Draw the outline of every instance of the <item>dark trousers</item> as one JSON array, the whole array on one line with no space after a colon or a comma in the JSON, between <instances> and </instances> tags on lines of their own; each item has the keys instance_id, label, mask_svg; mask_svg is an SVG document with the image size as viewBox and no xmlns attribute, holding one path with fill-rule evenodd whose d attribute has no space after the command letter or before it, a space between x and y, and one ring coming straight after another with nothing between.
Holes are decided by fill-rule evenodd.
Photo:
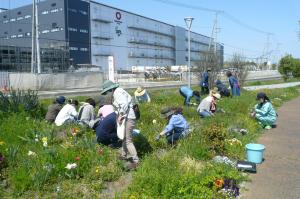
<instances>
[{"instance_id":1,"label":"dark trousers","mask_svg":"<svg viewBox=\"0 0 300 199\"><path fill-rule=\"evenodd\" d=\"M175 144L177 141L178 140L183 137L184 137L183 134L183 132L186 130L183 128L174 128L174 130L168 133L166 137L166 138L168 142L168 144Z\"/></svg>"},{"instance_id":2,"label":"dark trousers","mask_svg":"<svg viewBox=\"0 0 300 199\"><path fill-rule=\"evenodd\" d=\"M201 93L202 95L209 94L209 88L204 86L201 86Z\"/></svg>"}]
</instances>

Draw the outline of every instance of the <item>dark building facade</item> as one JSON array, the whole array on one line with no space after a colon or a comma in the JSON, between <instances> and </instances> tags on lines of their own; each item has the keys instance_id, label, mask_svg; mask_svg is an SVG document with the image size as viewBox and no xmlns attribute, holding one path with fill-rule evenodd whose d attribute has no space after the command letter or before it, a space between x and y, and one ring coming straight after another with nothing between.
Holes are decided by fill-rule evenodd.
<instances>
[{"instance_id":1,"label":"dark building facade","mask_svg":"<svg viewBox=\"0 0 300 199\"><path fill-rule=\"evenodd\" d=\"M53 60L51 57L45 55L48 54L47 48L52 52L56 51L64 54L64 61L66 56L76 64L90 64L90 42L89 3L79 0L46 0L48 1L43 1L38 4L39 36L39 40L41 51L41 57L42 67L49 64L42 61ZM18 52L22 49L27 53L32 41L32 4L14 9L4 11L0 13L0 43L1 49L6 49L11 51L15 46L20 49L15 51ZM68 64L64 64L63 70L67 70ZM1 54L3 55L8 51L4 50ZM27 70L30 71L30 65ZM49 53L55 55L55 53Z\"/></svg>"}]
</instances>

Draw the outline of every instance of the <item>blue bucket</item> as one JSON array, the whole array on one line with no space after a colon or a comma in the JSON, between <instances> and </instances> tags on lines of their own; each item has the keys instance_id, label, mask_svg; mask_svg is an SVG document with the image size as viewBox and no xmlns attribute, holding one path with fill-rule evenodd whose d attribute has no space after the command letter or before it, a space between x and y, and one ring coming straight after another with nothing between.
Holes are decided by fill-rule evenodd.
<instances>
[{"instance_id":1,"label":"blue bucket","mask_svg":"<svg viewBox=\"0 0 300 199\"><path fill-rule=\"evenodd\" d=\"M250 143L246 145L247 159L248 161L258 164L262 163L263 158L264 156L265 146L261 144L258 144Z\"/></svg>"}]
</instances>

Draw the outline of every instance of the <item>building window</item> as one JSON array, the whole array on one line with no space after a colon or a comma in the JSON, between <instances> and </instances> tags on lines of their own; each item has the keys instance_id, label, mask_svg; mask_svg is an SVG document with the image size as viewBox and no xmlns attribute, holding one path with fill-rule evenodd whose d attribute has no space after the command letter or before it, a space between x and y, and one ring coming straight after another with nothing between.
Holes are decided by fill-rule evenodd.
<instances>
[{"instance_id":1,"label":"building window","mask_svg":"<svg viewBox=\"0 0 300 199\"><path fill-rule=\"evenodd\" d=\"M22 20L24 18L22 17L18 17L17 20Z\"/></svg>"},{"instance_id":2,"label":"building window","mask_svg":"<svg viewBox=\"0 0 300 199\"><path fill-rule=\"evenodd\" d=\"M69 27L68 30L73 32L77 32L77 29L75 28Z\"/></svg>"},{"instance_id":3,"label":"building window","mask_svg":"<svg viewBox=\"0 0 300 199\"><path fill-rule=\"evenodd\" d=\"M55 32L59 31L59 28L55 28L51 30L51 32Z\"/></svg>"},{"instance_id":4,"label":"building window","mask_svg":"<svg viewBox=\"0 0 300 199\"><path fill-rule=\"evenodd\" d=\"M20 15L22 14L20 10L17 14Z\"/></svg>"},{"instance_id":5,"label":"building window","mask_svg":"<svg viewBox=\"0 0 300 199\"><path fill-rule=\"evenodd\" d=\"M69 8L69 11L72 12L77 13L77 10L75 9Z\"/></svg>"},{"instance_id":6,"label":"building window","mask_svg":"<svg viewBox=\"0 0 300 199\"><path fill-rule=\"evenodd\" d=\"M22 29L18 29L19 32L22 32Z\"/></svg>"},{"instance_id":7,"label":"building window","mask_svg":"<svg viewBox=\"0 0 300 199\"><path fill-rule=\"evenodd\" d=\"M49 33L51 31L47 30L43 30L42 33L43 34Z\"/></svg>"},{"instance_id":8,"label":"building window","mask_svg":"<svg viewBox=\"0 0 300 199\"><path fill-rule=\"evenodd\" d=\"M56 3L52 3L51 6L54 7L56 6Z\"/></svg>"},{"instance_id":9,"label":"building window","mask_svg":"<svg viewBox=\"0 0 300 199\"><path fill-rule=\"evenodd\" d=\"M44 15L49 14L49 11L43 11L44 12L40 13Z\"/></svg>"},{"instance_id":10,"label":"building window","mask_svg":"<svg viewBox=\"0 0 300 199\"><path fill-rule=\"evenodd\" d=\"M86 48L80 48L80 51L88 51L88 49Z\"/></svg>"},{"instance_id":11,"label":"building window","mask_svg":"<svg viewBox=\"0 0 300 199\"><path fill-rule=\"evenodd\" d=\"M59 11L58 9L57 9L50 10L51 13L55 13Z\"/></svg>"},{"instance_id":12,"label":"building window","mask_svg":"<svg viewBox=\"0 0 300 199\"><path fill-rule=\"evenodd\" d=\"M52 23L52 28L57 28L57 23Z\"/></svg>"},{"instance_id":13,"label":"building window","mask_svg":"<svg viewBox=\"0 0 300 199\"><path fill-rule=\"evenodd\" d=\"M23 18L28 19L26 18L31 18L31 15L27 15Z\"/></svg>"},{"instance_id":14,"label":"building window","mask_svg":"<svg viewBox=\"0 0 300 199\"><path fill-rule=\"evenodd\" d=\"M70 47L69 49L73 51L78 50L78 47Z\"/></svg>"},{"instance_id":15,"label":"building window","mask_svg":"<svg viewBox=\"0 0 300 199\"><path fill-rule=\"evenodd\" d=\"M87 12L82 10L78 11L83 15L87 15Z\"/></svg>"},{"instance_id":16,"label":"building window","mask_svg":"<svg viewBox=\"0 0 300 199\"><path fill-rule=\"evenodd\" d=\"M18 34L17 38L18 37L19 38L23 37L23 34Z\"/></svg>"},{"instance_id":17,"label":"building window","mask_svg":"<svg viewBox=\"0 0 300 199\"><path fill-rule=\"evenodd\" d=\"M6 19L7 17L7 15L4 15L3 18Z\"/></svg>"},{"instance_id":18,"label":"building window","mask_svg":"<svg viewBox=\"0 0 300 199\"><path fill-rule=\"evenodd\" d=\"M15 20L17 19L13 18L9 20L12 22L17 21Z\"/></svg>"},{"instance_id":19,"label":"building window","mask_svg":"<svg viewBox=\"0 0 300 199\"><path fill-rule=\"evenodd\" d=\"M5 30L4 34L8 34L7 30L6 32Z\"/></svg>"},{"instance_id":20,"label":"building window","mask_svg":"<svg viewBox=\"0 0 300 199\"><path fill-rule=\"evenodd\" d=\"M88 33L88 30L84 29L80 29L80 32L83 33Z\"/></svg>"}]
</instances>

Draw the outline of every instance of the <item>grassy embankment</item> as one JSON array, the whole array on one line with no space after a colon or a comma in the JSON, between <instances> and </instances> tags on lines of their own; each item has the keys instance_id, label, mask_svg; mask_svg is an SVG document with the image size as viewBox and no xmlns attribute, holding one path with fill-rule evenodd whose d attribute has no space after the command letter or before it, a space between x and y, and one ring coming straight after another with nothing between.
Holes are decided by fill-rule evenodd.
<instances>
[{"instance_id":1,"label":"grassy embankment","mask_svg":"<svg viewBox=\"0 0 300 199\"><path fill-rule=\"evenodd\" d=\"M168 146L163 138L158 142L153 139L164 127L166 123L160 116L160 108L167 106L181 106L183 101L176 88L175 89L157 90L150 92L152 99L152 104L144 104L140 106L142 113L141 118L136 128L141 129L141 135L135 137L135 143L141 159L141 165L133 174L133 180L128 189L122 194L124 198L176 198L223 197L219 191L219 187L215 185L216 180L227 178L236 180L241 183L246 177L230 166L211 162L211 158L217 154L222 154L234 159L244 159L244 145L253 141L259 136L262 130L253 119L249 118L249 110L256 102L254 92L242 92L242 96L238 98L222 98L218 106L224 108L227 113L218 115L211 119L200 119L194 107L184 107L184 114L194 130L189 136L173 147ZM117 158L117 150L96 144L94 132L75 126L56 127L43 121L44 111L50 100L43 100L40 106L36 107L37 112L22 111L24 107L14 113L0 113L0 153L4 155L4 161L0 162L0 198L33 198L37 197L48 198L98 198L106 182L115 181L124 173L121 162ZM285 101L298 96L297 88L265 90L272 100L275 107L279 107ZM244 136L228 132L228 127L238 127L247 129L249 133ZM76 168L66 169L67 163L76 163ZM238 139L241 143L228 141L234 138ZM154 118L158 123L153 124Z\"/></svg>"}]
</instances>

